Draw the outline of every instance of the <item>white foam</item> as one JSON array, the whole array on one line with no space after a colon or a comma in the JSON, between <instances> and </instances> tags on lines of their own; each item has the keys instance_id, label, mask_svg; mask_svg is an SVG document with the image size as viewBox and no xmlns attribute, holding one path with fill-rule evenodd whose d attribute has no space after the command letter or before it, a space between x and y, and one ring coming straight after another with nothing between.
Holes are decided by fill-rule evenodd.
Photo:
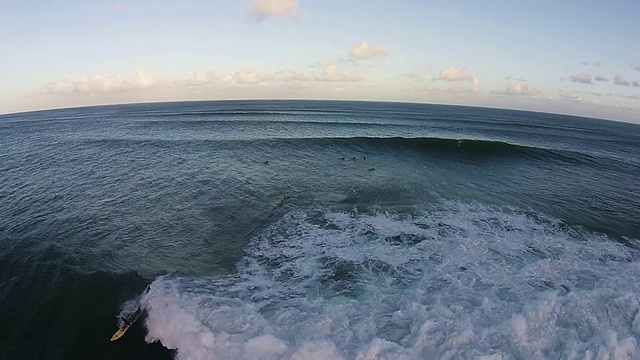
<instances>
[{"instance_id":1,"label":"white foam","mask_svg":"<svg viewBox=\"0 0 640 360\"><path fill-rule=\"evenodd\" d=\"M157 278L141 301L147 312L147 342L159 341L168 348L177 349L178 359L388 359L461 358L494 360L518 358L623 359L638 358L640 271L637 252L605 237L570 227L539 215L475 205L452 203L414 216L382 214L367 215L315 210L292 212L254 239L234 276L202 278L167 276Z\"/></svg>"}]
</instances>

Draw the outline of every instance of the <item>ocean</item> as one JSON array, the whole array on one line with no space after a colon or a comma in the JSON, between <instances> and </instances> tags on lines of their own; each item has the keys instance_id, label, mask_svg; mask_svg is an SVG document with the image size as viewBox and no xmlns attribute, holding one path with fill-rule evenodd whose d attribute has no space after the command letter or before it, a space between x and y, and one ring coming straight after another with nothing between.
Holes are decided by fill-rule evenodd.
<instances>
[{"instance_id":1,"label":"ocean","mask_svg":"<svg viewBox=\"0 0 640 360\"><path fill-rule=\"evenodd\" d=\"M635 124L512 110L422 104L285 100L281 101L225 101L116 105L0 115L0 359L485 359L638 359L640 353L640 126ZM144 309L141 317L119 341L108 341L136 301Z\"/></svg>"}]
</instances>

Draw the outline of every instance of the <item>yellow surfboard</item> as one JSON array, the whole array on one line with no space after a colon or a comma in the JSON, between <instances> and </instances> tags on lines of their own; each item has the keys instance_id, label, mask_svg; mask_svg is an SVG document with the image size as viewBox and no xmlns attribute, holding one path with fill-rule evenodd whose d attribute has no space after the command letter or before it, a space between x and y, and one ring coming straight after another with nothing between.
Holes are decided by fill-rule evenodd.
<instances>
[{"instance_id":1,"label":"yellow surfboard","mask_svg":"<svg viewBox=\"0 0 640 360\"><path fill-rule=\"evenodd\" d=\"M110 341L115 341L122 337L130 327L130 325L121 328L116 331L111 338Z\"/></svg>"}]
</instances>

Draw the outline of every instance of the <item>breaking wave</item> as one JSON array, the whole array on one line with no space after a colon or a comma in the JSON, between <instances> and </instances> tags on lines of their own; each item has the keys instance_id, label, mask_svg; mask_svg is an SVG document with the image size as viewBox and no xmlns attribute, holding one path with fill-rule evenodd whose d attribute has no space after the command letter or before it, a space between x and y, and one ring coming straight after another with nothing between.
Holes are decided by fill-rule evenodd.
<instances>
[{"instance_id":1,"label":"breaking wave","mask_svg":"<svg viewBox=\"0 0 640 360\"><path fill-rule=\"evenodd\" d=\"M603 236L589 232L534 213L475 204L449 203L413 215L348 213L319 209L291 212L252 240L234 275L203 277L168 275L157 278L140 300L146 311L147 342L160 341L165 347L177 350L178 359L396 359L455 358L497 359L526 358L601 358L630 359L640 355L637 342L640 335L640 252Z\"/></svg>"}]
</instances>

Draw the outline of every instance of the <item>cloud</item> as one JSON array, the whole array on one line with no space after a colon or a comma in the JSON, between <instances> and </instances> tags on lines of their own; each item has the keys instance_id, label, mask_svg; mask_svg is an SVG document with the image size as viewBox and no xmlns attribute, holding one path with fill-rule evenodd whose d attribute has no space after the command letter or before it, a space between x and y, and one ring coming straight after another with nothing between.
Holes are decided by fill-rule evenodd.
<instances>
[{"instance_id":1,"label":"cloud","mask_svg":"<svg viewBox=\"0 0 640 360\"><path fill-rule=\"evenodd\" d=\"M337 62L333 62L326 65L319 77L320 81L337 82L355 82L363 80L357 72L353 71L349 73L344 73L342 70L342 65Z\"/></svg>"},{"instance_id":2,"label":"cloud","mask_svg":"<svg viewBox=\"0 0 640 360\"><path fill-rule=\"evenodd\" d=\"M595 80L597 81L606 82L608 81L608 79L598 75L599 76L595 76Z\"/></svg>"},{"instance_id":3,"label":"cloud","mask_svg":"<svg viewBox=\"0 0 640 360\"><path fill-rule=\"evenodd\" d=\"M177 83L188 86L198 86L205 85L217 82L218 80L213 71L196 71L191 76L187 77L183 77L177 80Z\"/></svg>"},{"instance_id":4,"label":"cloud","mask_svg":"<svg viewBox=\"0 0 640 360\"><path fill-rule=\"evenodd\" d=\"M602 63L600 62L589 63L587 62L581 62L580 64L584 66L588 66L601 67L602 65Z\"/></svg>"},{"instance_id":5,"label":"cloud","mask_svg":"<svg viewBox=\"0 0 640 360\"><path fill-rule=\"evenodd\" d=\"M495 91L491 94L502 95L530 96L535 97L540 95L540 91L536 88L532 86L526 84L518 83L509 83L504 91Z\"/></svg>"},{"instance_id":6,"label":"cloud","mask_svg":"<svg viewBox=\"0 0 640 360\"><path fill-rule=\"evenodd\" d=\"M637 64L633 64L631 67L636 70L639 71L640 71L640 63L635 63Z\"/></svg>"},{"instance_id":7,"label":"cloud","mask_svg":"<svg viewBox=\"0 0 640 360\"><path fill-rule=\"evenodd\" d=\"M294 72L289 75L281 79L281 81L290 82L303 82L301 83L310 82L358 82L363 80L361 76L354 68L349 72L343 72L343 66L344 62L340 60L336 60L322 65L323 67L319 75L310 75Z\"/></svg>"},{"instance_id":8,"label":"cloud","mask_svg":"<svg viewBox=\"0 0 640 360\"><path fill-rule=\"evenodd\" d=\"M610 96L612 96L621 98L625 98L629 99L638 100L640 99L640 95L633 94L633 95L624 94L616 93L608 93L605 95Z\"/></svg>"},{"instance_id":9,"label":"cloud","mask_svg":"<svg viewBox=\"0 0 640 360\"><path fill-rule=\"evenodd\" d=\"M274 79L273 75L269 74L261 74L257 73L252 69L245 68L231 75L228 75L222 80L226 83L237 85L260 84L265 84L273 81Z\"/></svg>"},{"instance_id":10,"label":"cloud","mask_svg":"<svg viewBox=\"0 0 640 360\"><path fill-rule=\"evenodd\" d=\"M300 15L298 0L255 0L252 7L249 11L249 15L257 21L262 21L272 17L280 17L289 20L296 20Z\"/></svg>"},{"instance_id":11,"label":"cloud","mask_svg":"<svg viewBox=\"0 0 640 360\"><path fill-rule=\"evenodd\" d=\"M576 102L581 102L582 100L582 98L580 96L569 93L564 91L561 91L557 94L562 98L568 100L570 100Z\"/></svg>"},{"instance_id":12,"label":"cloud","mask_svg":"<svg viewBox=\"0 0 640 360\"><path fill-rule=\"evenodd\" d=\"M400 74L400 77L412 78L413 79L420 78L421 76L420 74L416 73L402 73L404 74Z\"/></svg>"},{"instance_id":13,"label":"cloud","mask_svg":"<svg viewBox=\"0 0 640 360\"><path fill-rule=\"evenodd\" d=\"M84 92L107 92L121 89L125 87L125 83L120 75L102 74L97 74L92 77L83 77L78 80L62 80L46 84L45 83L44 90L45 93L55 93L66 94Z\"/></svg>"},{"instance_id":14,"label":"cloud","mask_svg":"<svg viewBox=\"0 0 640 360\"><path fill-rule=\"evenodd\" d=\"M621 75L617 74L614 78L614 84L625 86L629 86L631 84Z\"/></svg>"},{"instance_id":15,"label":"cloud","mask_svg":"<svg viewBox=\"0 0 640 360\"><path fill-rule=\"evenodd\" d=\"M464 69L453 67L448 67L442 70L438 78L432 80L439 80L455 82L461 83L464 82L471 82L472 84L471 88L460 88L457 90L463 90L466 92L474 93L479 91L479 80L474 76L470 74L466 73Z\"/></svg>"},{"instance_id":16,"label":"cloud","mask_svg":"<svg viewBox=\"0 0 640 360\"><path fill-rule=\"evenodd\" d=\"M455 82L456 84L453 88L447 89L435 89L440 92L461 93L475 93L479 92L479 79L468 73L463 69L452 67L447 67L442 70L437 78L433 78L432 81L440 81ZM464 84L468 82L472 84L468 86Z\"/></svg>"},{"instance_id":17,"label":"cloud","mask_svg":"<svg viewBox=\"0 0 640 360\"><path fill-rule=\"evenodd\" d=\"M383 57L387 55L387 51L377 47L365 41L364 41L352 47L350 54L352 58L357 59L369 59L377 57Z\"/></svg>"},{"instance_id":18,"label":"cloud","mask_svg":"<svg viewBox=\"0 0 640 360\"><path fill-rule=\"evenodd\" d=\"M576 91L572 91L572 93L582 94L589 95L593 95L599 97L601 97L605 95L603 94L598 92L594 92Z\"/></svg>"},{"instance_id":19,"label":"cloud","mask_svg":"<svg viewBox=\"0 0 640 360\"><path fill-rule=\"evenodd\" d=\"M466 73L463 69L452 67L448 67L443 69L440 74L438 79L448 81L473 81L475 78L471 75Z\"/></svg>"},{"instance_id":20,"label":"cloud","mask_svg":"<svg viewBox=\"0 0 640 360\"><path fill-rule=\"evenodd\" d=\"M503 79L505 80L513 80L517 81L526 82L526 80L521 78L516 78L512 76L508 76Z\"/></svg>"},{"instance_id":21,"label":"cloud","mask_svg":"<svg viewBox=\"0 0 640 360\"><path fill-rule=\"evenodd\" d=\"M49 94L63 94L86 93L91 93L89 94L129 91L152 88L161 84L160 80L154 78L147 74L142 69L131 79L124 79L121 75L103 74L97 74L92 77L82 77L77 80L62 80L44 84L42 91Z\"/></svg>"},{"instance_id":22,"label":"cloud","mask_svg":"<svg viewBox=\"0 0 640 360\"><path fill-rule=\"evenodd\" d=\"M633 81L632 83L633 87L640 87L640 82L638 81Z\"/></svg>"},{"instance_id":23,"label":"cloud","mask_svg":"<svg viewBox=\"0 0 640 360\"><path fill-rule=\"evenodd\" d=\"M399 77L403 78L407 78L412 80L415 82L423 82L424 80L421 74L413 72L411 73L404 73L399 75Z\"/></svg>"},{"instance_id":24,"label":"cloud","mask_svg":"<svg viewBox=\"0 0 640 360\"><path fill-rule=\"evenodd\" d=\"M358 66L352 62L337 61L320 63L315 70L310 70L306 73L293 70L272 72L263 72L256 68L243 68L220 75L210 71L199 71L168 79L158 79L143 71L128 75L110 74L100 74L42 84L37 95L42 95L58 104L65 103L70 106L98 103L113 103L137 101L162 101L180 99L235 98L310 96L317 94L325 95L340 88L346 91L362 80Z\"/></svg>"},{"instance_id":25,"label":"cloud","mask_svg":"<svg viewBox=\"0 0 640 360\"><path fill-rule=\"evenodd\" d=\"M143 71L142 70L137 73L137 74L134 80L133 84L135 88L137 88L144 89L153 87L159 84L159 81L147 74Z\"/></svg>"},{"instance_id":26,"label":"cloud","mask_svg":"<svg viewBox=\"0 0 640 360\"><path fill-rule=\"evenodd\" d=\"M592 79L590 74L586 73L583 73L575 75L573 74L569 76L569 80L576 83L588 84L592 84Z\"/></svg>"}]
</instances>

